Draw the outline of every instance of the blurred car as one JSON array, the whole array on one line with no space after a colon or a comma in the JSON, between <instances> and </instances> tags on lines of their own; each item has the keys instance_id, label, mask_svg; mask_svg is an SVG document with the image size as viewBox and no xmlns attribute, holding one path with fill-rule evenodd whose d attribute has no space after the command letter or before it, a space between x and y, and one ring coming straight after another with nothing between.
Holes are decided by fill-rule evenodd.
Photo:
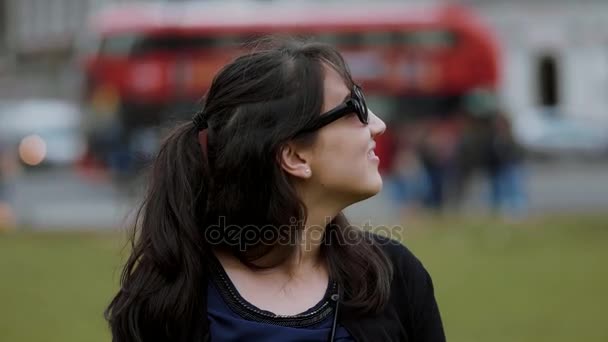
<instances>
[{"instance_id":1,"label":"blurred car","mask_svg":"<svg viewBox=\"0 0 608 342\"><path fill-rule=\"evenodd\" d=\"M608 122L596 121L586 119L563 116L533 114L527 115L521 115L513 118L513 129L516 137L520 143L532 156L547 157L599 158L608 158Z\"/></svg>"},{"instance_id":2,"label":"blurred car","mask_svg":"<svg viewBox=\"0 0 608 342\"><path fill-rule=\"evenodd\" d=\"M81 128L82 115L78 106L68 102L52 99L29 99L21 101L0 102L0 135L4 144L10 146L23 164L30 166L44 165L55 166L67 166L72 165L81 159L86 149L86 144Z\"/></svg>"}]
</instances>

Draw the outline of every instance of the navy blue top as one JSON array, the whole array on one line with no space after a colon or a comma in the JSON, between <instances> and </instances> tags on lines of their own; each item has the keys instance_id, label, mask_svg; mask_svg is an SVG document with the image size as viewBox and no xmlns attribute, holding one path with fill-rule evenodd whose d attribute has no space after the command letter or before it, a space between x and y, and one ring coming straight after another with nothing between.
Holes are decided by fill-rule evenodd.
<instances>
[{"instance_id":1,"label":"navy blue top","mask_svg":"<svg viewBox=\"0 0 608 342\"><path fill-rule=\"evenodd\" d=\"M271 312L259 309L242 298L220 265L208 285L208 297L207 308L210 327L211 341L245 341L268 342L284 341L313 342L327 342L332 327L334 308L334 302L329 299L335 289L335 285L329 286L325 296L318 304L301 314L290 316L284 316L276 315ZM338 324L334 341L345 342L354 341L345 328Z\"/></svg>"}]
</instances>

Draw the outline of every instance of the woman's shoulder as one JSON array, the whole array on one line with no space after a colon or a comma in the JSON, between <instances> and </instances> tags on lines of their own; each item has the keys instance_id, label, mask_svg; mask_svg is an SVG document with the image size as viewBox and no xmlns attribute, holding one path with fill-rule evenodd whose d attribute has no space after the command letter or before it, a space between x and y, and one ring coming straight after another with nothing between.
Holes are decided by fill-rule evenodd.
<instances>
[{"instance_id":1,"label":"woman's shoulder","mask_svg":"<svg viewBox=\"0 0 608 342\"><path fill-rule=\"evenodd\" d=\"M374 244L380 247L387 255L391 260L398 261L408 261L413 262L418 260L408 247L401 241L393 238L370 231L365 231L364 234L367 238L370 243Z\"/></svg>"},{"instance_id":2,"label":"woman's shoulder","mask_svg":"<svg viewBox=\"0 0 608 342\"><path fill-rule=\"evenodd\" d=\"M445 335L443 329L441 317L434 294L434 287L431 277L421 262L407 246L398 240L368 231L364 233L368 242L377 245L385 254L393 267L393 278L391 288L391 298L388 302L388 312L392 311L398 314L409 336L416 341L445 341Z\"/></svg>"},{"instance_id":3,"label":"woman's shoulder","mask_svg":"<svg viewBox=\"0 0 608 342\"><path fill-rule=\"evenodd\" d=\"M406 278L403 280L425 281L429 275L422 263L418 258L405 244L398 240L372 232L365 232L371 243L378 245L383 251L392 264L395 278Z\"/></svg>"}]
</instances>

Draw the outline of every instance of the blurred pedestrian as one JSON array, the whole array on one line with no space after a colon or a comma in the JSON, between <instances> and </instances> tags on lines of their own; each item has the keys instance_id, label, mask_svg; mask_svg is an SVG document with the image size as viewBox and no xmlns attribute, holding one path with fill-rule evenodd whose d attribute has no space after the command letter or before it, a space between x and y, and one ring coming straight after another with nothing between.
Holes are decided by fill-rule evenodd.
<instances>
[{"instance_id":1,"label":"blurred pedestrian","mask_svg":"<svg viewBox=\"0 0 608 342\"><path fill-rule=\"evenodd\" d=\"M13 229L16 225L16 217L14 205L15 179L19 169L15 145L4 137L0 136L0 231L4 229Z\"/></svg>"},{"instance_id":2,"label":"blurred pedestrian","mask_svg":"<svg viewBox=\"0 0 608 342\"><path fill-rule=\"evenodd\" d=\"M502 109L494 92L479 89L470 94L465 100L465 112L469 118L459 146L457 169L458 178L455 182L454 191L459 199L463 198L471 177L478 169L488 178L489 189L488 201L491 207L495 212L508 215L519 215L525 212L526 207L525 182L523 166L523 151L514 137L508 115Z\"/></svg>"},{"instance_id":3,"label":"blurred pedestrian","mask_svg":"<svg viewBox=\"0 0 608 342\"><path fill-rule=\"evenodd\" d=\"M394 137L394 150L391 160L390 171L387 175L386 186L392 200L398 209L402 217L407 217L413 214L424 205L424 201L426 200L431 189L431 185L425 169L417 153L416 146L419 130L416 124L411 122L407 122L396 125Z\"/></svg>"},{"instance_id":4,"label":"blurred pedestrian","mask_svg":"<svg viewBox=\"0 0 608 342\"><path fill-rule=\"evenodd\" d=\"M525 178L523 162L523 150L514 138L511 125L507 115L502 112L497 112L492 121L491 131L493 132L491 142L491 148L489 152L487 169L489 174L491 186L490 197L491 195L490 203L495 211L505 215L514 216L518 216L525 213L527 205L527 198L525 188Z\"/></svg>"},{"instance_id":5,"label":"blurred pedestrian","mask_svg":"<svg viewBox=\"0 0 608 342\"><path fill-rule=\"evenodd\" d=\"M429 119L418 146L418 154L426 172L429 185L429 189L424 202L426 207L439 212L444 209L448 198L448 189L453 178L454 166L457 150L457 145L459 130L458 120L454 118Z\"/></svg>"}]
</instances>

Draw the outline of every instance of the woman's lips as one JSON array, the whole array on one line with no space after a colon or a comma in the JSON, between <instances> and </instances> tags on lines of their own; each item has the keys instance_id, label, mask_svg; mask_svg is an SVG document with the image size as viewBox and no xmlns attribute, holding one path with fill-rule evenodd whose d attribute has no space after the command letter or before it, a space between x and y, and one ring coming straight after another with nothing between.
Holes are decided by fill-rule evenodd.
<instances>
[{"instance_id":1,"label":"woman's lips","mask_svg":"<svg viewBox=\"0 0 608 342\"><path fill-rule=\"evenodd\" d=\"M369 150L367 156L368 154L368 159L374 161L378 162L379 161L379 157L375 154L375 152L373 148Z\"/></svg>"}]
</instances>

